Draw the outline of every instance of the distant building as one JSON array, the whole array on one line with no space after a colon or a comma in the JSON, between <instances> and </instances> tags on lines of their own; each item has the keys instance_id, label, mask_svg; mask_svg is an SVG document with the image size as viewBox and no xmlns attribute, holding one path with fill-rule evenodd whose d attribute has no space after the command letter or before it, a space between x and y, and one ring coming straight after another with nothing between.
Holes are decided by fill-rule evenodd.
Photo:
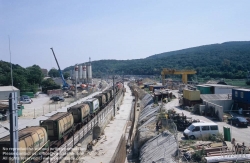
<instances>
[{"instance_id":1,"label":"distant building","mask_svg":"<svg viewBox=\"0 0 250 163\"><path fill-rule=\"evenodd\" d=\"M205 84L201 85L197 85L197 89L200 90L201 94L232 94L232 89L237 88L239 87L237 86L226 85L216 84Z\"/></svg>"},{"instance_id":2,"label":"distant building","mask_svg":"<svg viewBox=\"0 0 250 163\"><path fill-rule=\"evenodd\" d=\"M46 69L41 69L42 72L45 78L46 77L48 76L48 70Z\"/></svg>"}]
</instances>

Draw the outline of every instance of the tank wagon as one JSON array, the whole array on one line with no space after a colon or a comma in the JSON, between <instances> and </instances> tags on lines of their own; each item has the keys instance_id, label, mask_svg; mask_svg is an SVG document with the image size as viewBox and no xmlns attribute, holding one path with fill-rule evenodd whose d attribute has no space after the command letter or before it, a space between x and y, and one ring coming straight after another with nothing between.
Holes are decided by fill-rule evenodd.
<instances>
[{"instance_id":1,"label":"tank wagon","mask_svg":"<svg viewBox=\"0 0 250 163\"><path fill-rule=\"evenodd\" d=\"M109 91L105 90L102 94L104 94L106 98L107 103L108 102L111 101L111 97Z\"/></svg>"},{"instance_id":2,"label":"tank wagon","mask_svg":"<svg viewBox=\"0 0 250 163\"><path fill-rule=\"evenodd\" d=\"M49 142L46 130L42 127L36 126L30 126L32 127L27 127L21 130L20 129L18 133L19 141L19 158L20 162L26 161L29 162L29 160L41 160L43 156L39 154L41 154L41 153L46 151L46 150L49 146ZM0 157L1 163L9 163L9 159L10 161L12 157L13 159L13 155L7 155L4 153L13 153L10 149L10 135L9 135L0 139Z\"/></svg>"},{"instance_id":3,"label":"tank wagon","mask_svg":"<svg viewBox=\"0 0 250 163\"><path fill-rule=\"evenodd\" d=\"M41 120L39 126L34 126L25 128L19 131L19 148L23 150L21 152L20 157L21 163L25 161L29 162L33 159L39 158L42 159L44 153L48 153L50 147L58 147L62 144L69 138L73 135L76 130L74 129L79 129L92 118L112 100L114 95L121 90L121 86L116 84L115 87L115 91L113 91L113 87L109 90L107 90L87 100L80 104L78 104L68 108L67 112L59 112L53 115L47 120ZM7 156L2 153L7 151L3 150L10 147L10 136L5 136L7 137L0 138L0 162L9 163L9 159L5 160L2 158ZM12 157L11 155L6 157Z\"/></svg>"},{"instance_id":4,"label":"tank wagon","mask_svg":"<svg viewBox=\"0 0 250 163\"><path fill-rule=\"evenodd\" d=\"M90 120L90 108L88 104L80 103L82 104L78 104L71 107L66 110L73 115L74 123L76 127L76 129L79 129Z\"/></svg>"},{"instance_id":5,"label":"tank wagon","mask_svg":"<svg viewBox=\"0 0 250 163\"><path fill-rule=\"evenodd\" d=\"M40 120L40 126L45 128L47 132L48 136L48 138L51 142L52 147L57 147L61 145L64 141L68 139L68 137L72 135L74 131L74 119L72 114L67 112L59 112L55 114L48 119L46 120Z\"/></svg>"},{"instance_id":6,"label":"tank wagon","mask_svg":"<svg viewBox=\"0 0 250 163\"><path fill-rule=\"evenodd\" d=\"M107 101L106 100L106 96L103 94L97 94L99 95L94 95L96 96L92 97L98 99L99 103L100 110L102 110L106 105Z\"/></svg>"},{"instance_id":7,"label":"tank wagon","mask_svg":"<svg viewBox=\"0 0 250 163\"><path fill-rule=\"evenodd\" d=\"M105 91L109 92L111 100L114 96L114 94L113 87L112 89L108 89Z\"/></svg>"},{"instance_id":8,"label":"tank wagon","mask_svg":"<svg viewBox=\"0 0 250 163\"><path fill-rule=\"evenodd\" d=\"M89 98L91 99L88 99L82 103L88 104L90 109L90 116L93 118L98 112L100 108L99 107L99 103L98 99L94 98Z\"/></svg>"}]
</instances>

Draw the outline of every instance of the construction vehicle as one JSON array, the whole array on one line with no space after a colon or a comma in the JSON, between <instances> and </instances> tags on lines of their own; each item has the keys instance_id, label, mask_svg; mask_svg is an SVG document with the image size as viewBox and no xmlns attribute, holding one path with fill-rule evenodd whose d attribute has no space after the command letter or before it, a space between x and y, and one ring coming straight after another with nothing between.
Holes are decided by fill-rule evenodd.
<instances>
[{"instance_id":1,"label":"construction vehicle","mask_svg":"<svg viewBox=\"0 0 250 163\"><path fill-rule=\"evenodd\" d=\"M166 84L164 78L165 80L165 75L170 74L174 74L174 75L178 74L182 75L182 82L186 84L187 84L187 75L190 74L196 74L196 71L192 70L182 70L168 69L164 68L161 73L162 79L162 85L165 85Z\"/></svg>"},{"instance_id":2,"label":"construction vehicle","mask_svg":"<svg viewBox=\"0 0 250 163\"><path fill-rule=\"evenodd\" d=\"M50 48L52 51L57 64L59 71L60 76L62 80L63 85L62 86L63 91L64 90L68 90L69 89L69 85L65 80L62 72L58 63L57 59L53 50L53 48Z\"/></svg>"}]
</instances>

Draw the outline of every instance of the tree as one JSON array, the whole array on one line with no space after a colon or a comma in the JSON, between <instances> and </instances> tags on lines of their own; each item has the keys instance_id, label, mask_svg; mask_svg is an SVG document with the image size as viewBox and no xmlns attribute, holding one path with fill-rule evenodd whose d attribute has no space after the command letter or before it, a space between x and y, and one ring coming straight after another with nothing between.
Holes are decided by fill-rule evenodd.
<instances>
[{"instance_id":1,"label":"tree","mask_svg":"<svg viewBox=\"0 0 250 163\"><path fill-rule=\"evenodd\" d=\"M59 71L57 69L53 68L49 70L48 75L51 77L60 77Z\"/></svg>"},{"instance_id":2,"label":"tree","mask_svg":"<svg viewBox=\"0 0 250 163\"><path fill-rule=\"evenodd\" d=\"M67 72L65 72L63 73L64 79L68 79L70 76L71 75Z\"/></svg>"},{"instance_id":3,"label":"tree","mask_svg":"<svg viewBox=\"0 0 250 163\"><path fill-rule=\"evenodd\" d=\"M41 84L43 78L43 74L40 67L37 65L33 65L33 66L26 68L27 72L27 81L31 84Z\"/></svg>"},{"instance_id":4,"label":"tree","mask_svg":"<svg viewBox=\"0 0 250 163\"><path fill-rule=\"evenodd\" d=\"M61 86L56 84L53 79L49 78L44 80L43 80L41 84L42 88L42 91L45 93L47 93L47 90L60 89L61 87Z\"/></svg>"}]
</instances>

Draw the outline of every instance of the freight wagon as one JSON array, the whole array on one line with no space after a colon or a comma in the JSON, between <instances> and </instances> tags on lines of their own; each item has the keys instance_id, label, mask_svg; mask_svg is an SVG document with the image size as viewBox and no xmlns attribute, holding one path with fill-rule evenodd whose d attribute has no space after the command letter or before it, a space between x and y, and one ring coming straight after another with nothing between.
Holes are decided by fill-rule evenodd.
<instances>
[{"instance_id":1,"label":"freight wagon","mask_svg":"<svg viewBox=\"0 0 250 163\"><path fill-rule=\"evenodd\" d=\"M20 162L26 161L29 162L29 160L37 160L37 161L41 160L43 156L42 153L46 151L46 150L49 146L49 142L46 130L42 127L36 126L30 126L32 127L27 127L21 130L20 129L18 133L19 141L19 158ZM0 139L0 157L1 163L9 163L9 161L14 157L10 153L14 152L10 149L10 137L9 135Z\"/></svg>"},{"instance_id":2,"label":"freight wagon","mask_svg":"<svg viewBox=\"0 0 250 163\"><path fill-rule=\"evenodd\" d=\"M53 147L57 147L64 143L65 139L66 140L73 134L74 130L73 128L74 124L74 119L72 114L67 112L59 112L55 114L48 119L46 120L40 120L40 126L45 128L46 130L48 135L48 139L50 140Z\"/></svg>"},{"instance_id":3,"label":"freight wagon","mask_svg":"<svg viewBox=\"0 0 250 163\"><path fill-rule=\"evenodd\" d=\"M89 98L91 99L88 99L82 103L88 104L90 109L90 116L93 117L98 113L99 109L99 103L98 99L94 98Z\"/></svg>"},{"instance_id":4,"label":"freight wagon","mask_svg":"<svg viewBox=\"0 0 250 163\"><path fill-rule=\"evenodd\" d=\"M101 94L104 94L106 98L106 102L108 103L111 99L110 97L110 93L107 91L105 91Z\"/></svg>"},{"instance_id":5,"label":"freight wagon","mask_svg":"<svg viewBox=\"0 0 250 163\"><path fill-rule=\"evenodd\" d=\"M99 94L97 95L96 95L92 98L95 98L99 100L99 105L101 111L104 107L105 107L107 102L106 99L105 95L103 94Z\"/></svg>"},{"instance_id":6,"label":"freight wagon","mask_svg":"<svg viewBox=\"0 0 250 163\"><path fill-rule=\"evenodd\" d=\"M108 89L105 91L109 92L111 100L114 96L114 94L113 89L109 88L111 89Z\"/></svg>"},{"instance_id":7,"label":"freight wagon","mask_svg":"<svg viewBox=\"0 0 250 163\"><path fill-rule=\"evenodd\" d=\"M87 100L80 104L68 108L68 112L59 112L51 116L49 119L40 121L40 126L27 127L19 131L19 148L22 149L20 156L20 161L34 162L32 159L37 158L44 159L42 158L48 156L48 151L53 151L54 147L58 147L74 134L75 130L75 126L78 129L86 123L92 118L99 112L100 108L104 108L103 105L107 105L113 98L112 94L117 94L122 88L120 84L115 86L116 88L114 93L112 89L104 92L98 95L93 98ZM11 137L7 136L0 139L0 162L3 163L7 162L9 163L9 159L6 160L2 157L7 157L3 154L6 148L10 148L10 138ZM12 157L10 154L8 158ZM8 152L13 152L9 150Z\"/></svg>"},{"instance_id":8,"label":"freight wagon","mask_svg":"<svg viewBox=\"0 0 250 163\"><path fill-rule=\"evenodd\" d=\"M79 129L90 120L90 108L88 104L87 104L81 103L83 104L78 104L71 107L66 110L73 115L74 122L76 129Z\"/></svg>"}]
</instances>

